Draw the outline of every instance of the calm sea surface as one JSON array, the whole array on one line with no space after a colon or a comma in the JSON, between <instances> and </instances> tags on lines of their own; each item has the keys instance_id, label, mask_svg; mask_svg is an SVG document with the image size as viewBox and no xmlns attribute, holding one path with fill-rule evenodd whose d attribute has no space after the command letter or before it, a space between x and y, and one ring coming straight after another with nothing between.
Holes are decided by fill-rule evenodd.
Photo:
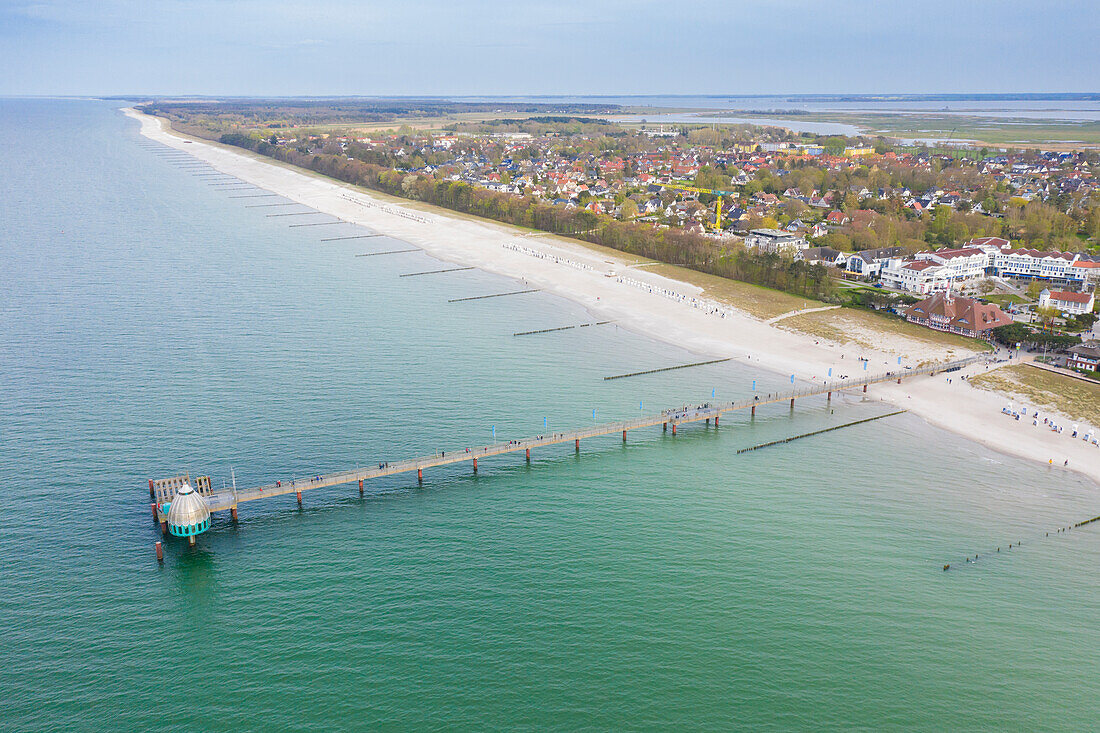
<instances>
[{"instance_id":1,"label":"calm sea surface","mask_svg":"<svg viewBox=\"0 0 1100 733\"><path fill-rule=\"evenodd\" d=\"M243 506L238 527L219 515L193 551L171 538L163 567L155 562L146 480L186 471L247 485L492 441L564 428L653 411L690 401L737 398L787 380L727 364L606 382L602 376L678 363L696 356L612 326L517 338L511 333L591 320L580 306L542 294L448 304L446 299L516 289L516 283L475 270L400 280L398 274L441 266L423 253L356 259L358 253L402 248L385 238L319 242L355 231L349 225L289 228L298 217L266 217L292 208L244 208L279 198L238 198L143 148L136 125L107 103L9 100L0 102L0 667L0 727L5 730L664 729L768 729L1045 730L1090 728L1100 713L1100 528L1044 537L1047 531L1100 513L1100 490L1072 475L1012 459L900 416L738 457L740 447L885 412L884 403L851 399L761 409L756 422L730 416L721 426L588 441L578 456L567 446L483 461L479 476L459 467L377 481L362 499L352 486L307 493L303 510L290 498Z\"/></svg>"}]
</instances>

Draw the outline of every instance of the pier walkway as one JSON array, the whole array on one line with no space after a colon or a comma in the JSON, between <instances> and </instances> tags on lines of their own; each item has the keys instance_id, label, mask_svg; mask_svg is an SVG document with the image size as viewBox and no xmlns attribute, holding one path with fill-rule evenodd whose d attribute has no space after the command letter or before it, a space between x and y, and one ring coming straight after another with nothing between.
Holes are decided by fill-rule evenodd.
<instances>
[{"instance_id":1,"label":"pier walkway","mask_svg":"<svg viewBox=\"0 0 1100 733\"><path fill-rule=\"evenodd\" d=\"M420 481L425 469L470 461L475 472L480 459L523 451L529 461L532 449L572 442L578 451L584 439L621 433L625 443L628 431L658 426L675 434L679 424L714 420L716 425L724 413L748 409L754 415L758 406L787 402L793 407L797 399L861 389L865 392L868 385L957 370L986 358L980 355L960 360L895 371L854 379L844 379L788 391L760 394L739 401L684 406L633 419L605 423L582 429L553 433L477 447L443 451L403 460L375 462L370 467L319 474L309 478L298 478L249 488L214 491L207 477L200 478L197 489L205 498L211 512L230 510L235 519L237 504L295 493L300 505L304 491L357 482L362 494L364 482L383 477L416 471ZM180 477L149 482L151 498L156 499L152 511L160 523L167 521L163 503L171 500L173 487L178 485Z\"/></svg>"}]
</instances>

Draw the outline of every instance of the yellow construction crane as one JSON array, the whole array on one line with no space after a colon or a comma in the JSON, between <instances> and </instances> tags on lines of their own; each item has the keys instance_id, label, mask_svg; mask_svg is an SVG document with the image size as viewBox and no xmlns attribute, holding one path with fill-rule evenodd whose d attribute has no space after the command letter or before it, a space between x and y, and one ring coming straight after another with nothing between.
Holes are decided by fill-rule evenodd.
<instances>
[{"instance_id":1,"label":"yellow construction crane","mask_svg":"<svg viewBox=\"0 0 1100 733\"><path fill-rule=\"evenodd\" d=\"M714 227L716 229L721 229L722 196L729 195L735 197L739 196L737 192L709 189L689 186L676 184L657 184L664 188L699 193L713 194L717 196L716 216Z\"/></svg>"}]
</instances>

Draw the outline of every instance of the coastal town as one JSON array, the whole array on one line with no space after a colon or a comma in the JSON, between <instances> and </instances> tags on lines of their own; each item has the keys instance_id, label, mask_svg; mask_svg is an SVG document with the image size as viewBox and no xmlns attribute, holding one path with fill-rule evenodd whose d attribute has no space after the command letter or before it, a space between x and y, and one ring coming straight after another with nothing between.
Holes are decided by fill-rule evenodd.
<instances>
[{"instance_id":1,"label":"coastal town","mask_svg":"<svg viewBox=\"0 0 1100 733\"><path fill-rule=\"evenodd\" d=\"M1095 150L992 149L971 144L932 147L894 139L797 134L782 128L741 125L623 125L604 117L568 115L447 122L429 131L405 125L384 129L347 123L318 125L284 110L266 110L263 126L236 110L160 104L154 110L185 131L226 142L405 198L590 241L656 259L841 305L861 307L947 333L1050 352L1059 366L1091 374L1096 371L1072 349L1097 350L1095 292L1100 279L1100 155Z\"/></svg>"}]
</instances>

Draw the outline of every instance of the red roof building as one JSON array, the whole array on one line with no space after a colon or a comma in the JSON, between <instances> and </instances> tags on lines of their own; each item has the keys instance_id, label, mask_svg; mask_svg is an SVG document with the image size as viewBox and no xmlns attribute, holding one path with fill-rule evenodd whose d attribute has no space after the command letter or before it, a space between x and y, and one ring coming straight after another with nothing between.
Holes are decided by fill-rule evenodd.
<instances>
[{"instance_id":1,"label":"red roof building","mask_svg":"<svg viewBox=\"0 0 1100 733\"><path fill-rule=\"evenodd\" d=\"M905 313L908 321L938 330L976 338L988 338L990 331L994 328L1014 323L996 304L984 304L969 298L951 296L949 292L941 291L911 306Z\"/></svg>"}]
</instances>

